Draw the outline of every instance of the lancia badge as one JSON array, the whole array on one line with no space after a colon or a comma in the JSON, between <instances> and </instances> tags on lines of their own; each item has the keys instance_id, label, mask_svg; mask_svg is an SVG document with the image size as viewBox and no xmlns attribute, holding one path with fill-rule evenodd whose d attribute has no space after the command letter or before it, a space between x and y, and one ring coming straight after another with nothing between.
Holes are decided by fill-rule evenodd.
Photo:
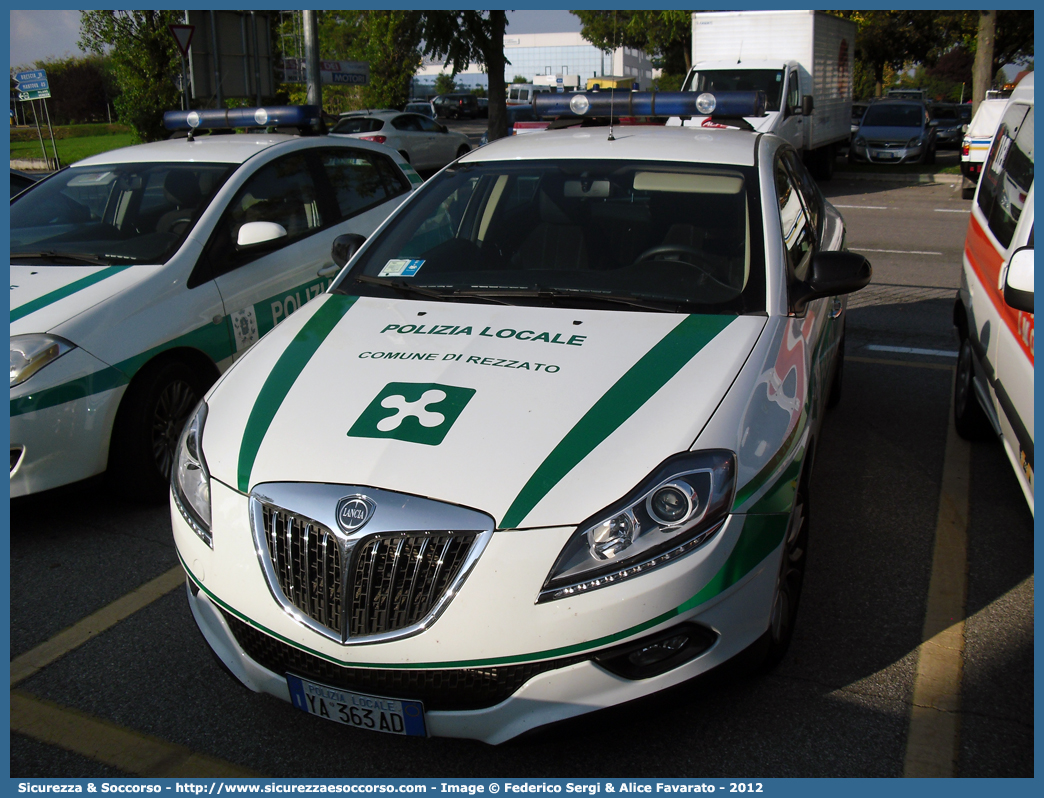
<instances>
[{"instance_id":1,"label":"lancia badge","mask_svg":"<svg viewBox=\"0 0 1044 798\"><path fill-rule=\"evenodd\" d=\"M371 518L376 508L376 504L368 497L356 494L344 497L338 502L336 515L338 524L343 531L350 534L362 528Z\"/></svg>"}]
</instances>

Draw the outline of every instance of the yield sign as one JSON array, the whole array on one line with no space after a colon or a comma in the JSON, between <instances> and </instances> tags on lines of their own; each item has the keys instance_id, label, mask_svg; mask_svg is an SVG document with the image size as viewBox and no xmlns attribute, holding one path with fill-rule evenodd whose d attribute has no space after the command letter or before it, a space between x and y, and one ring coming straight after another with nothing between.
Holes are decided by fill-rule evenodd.
<instances>
[{"instance_id":1,"label":"yield sign","mask_svg":"<svg viewBox=\"0 0 1044 798\"><path fill-rule=\"evenodd\" d=\"M178 48L184 57L188 57L188 52L195 28L195 25L171 24L168 27L176 42Z\"/></svg>"}]
</instances>

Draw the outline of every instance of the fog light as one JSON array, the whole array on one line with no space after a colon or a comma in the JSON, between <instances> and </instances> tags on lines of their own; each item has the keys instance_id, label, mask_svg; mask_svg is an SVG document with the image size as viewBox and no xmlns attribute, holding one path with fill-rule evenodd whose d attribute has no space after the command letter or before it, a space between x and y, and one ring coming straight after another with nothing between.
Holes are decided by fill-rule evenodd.
<instances>
[{"instance_id":1,"label":"fog light","mask_svg":"<svg viewBox=\"0 0 1044 798\"><path fill-rule=\"evenodd\" d=\"M708 651L718 639L717 633L710 629L697 623L686 622L635 642L600 652L593 658L603 668L616 675L629 680L636 680L650 678L674 669Z\"/></svg>"}]
</instances>

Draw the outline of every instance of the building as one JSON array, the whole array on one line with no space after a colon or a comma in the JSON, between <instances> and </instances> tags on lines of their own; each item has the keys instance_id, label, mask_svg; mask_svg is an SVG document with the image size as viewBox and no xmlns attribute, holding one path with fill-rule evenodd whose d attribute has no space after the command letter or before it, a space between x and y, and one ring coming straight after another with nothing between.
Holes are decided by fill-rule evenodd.
<instances>
[{"instance_id":1,"label":"building","mask_svg":"<svg viewBox=\"0 0 1044 798\"><path fill-rule=\"evenodd\" d=\"M505 68L505 82L509 83L519 74L529 81L560 86L567 88L584 87L588 78L602 75L633 76L639 89L648 89L654 76L652 61L643 51L621 46L608 55L584 39L579 32L504 35L504 51L508 63ZM434 94L434 81L439 74L447 71L441 61L425 62L414 78L413 97ZM454 79L459 89L467 91L477 88L489 89L488 78L483 65L473 63L466 72L458 73ZM562 83L557 82L557 77L562 77Z\"/></svg>"}]
</instances>

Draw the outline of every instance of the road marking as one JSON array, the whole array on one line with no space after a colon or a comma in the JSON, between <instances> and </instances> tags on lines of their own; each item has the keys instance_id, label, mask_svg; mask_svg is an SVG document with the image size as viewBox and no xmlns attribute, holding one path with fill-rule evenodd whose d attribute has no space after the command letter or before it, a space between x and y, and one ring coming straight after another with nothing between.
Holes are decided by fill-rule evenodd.
<instances>
[{"instance_id":1,"label":"road marking","mask_svg":"<svg viewBox=\"0 0 1044 798\"><path fill-rule=\"evenodd\" d=\"M933 356L946 357L956 357L959 352L946 350L939 350L879 345L867 345L865 349L875 351Z\"/></svg>"},{"instance_id":2,"label":"road marking","mask_svg":"<svg viewBox=\"0 0 1044 798\"><path fill-rule=\"evenodd\" d=\"M36 647L12 660L10 668L12 687L54 662L66 654L185 583L184 570L179 565L88 616Z\"/></svg>"},{"instance_id":3,"label":"road marking","mask_svg":"<svg viewBox=\"0 0 1044 798\"><path fill-rule=\"evenodd\" d=\"M964 209L934 209L934 212L951 213L955 213L968 214L970 211L966 208Z\"/></svg>"},{"instance_id":4,"label":"road marking","mask_svg":"<svg viewBox=\"0 0 1044 798\"><path fill-rule=\"evenodd\" d=\"M865 364L909 367L952 372L952 366L943 364L876 358L871 358L847 355L845 358L846 362L867 363Z\"/></svg>"},{"instance_id":5,"label":"road marking","mask_svg":"<svg viewBox=\"0 0 1044 798\"><path fill-rule=\"evenodd\" d=\"M957 435L953 422L952 391L939 499L932 566L924 624L911 705L903 776L908 777L954 777L959 752L960 696L964 662L967 549L967 528L970 480L970 445Z\"/></svg>"},{"instance_id":6,"label":"road marking","mask_svg":"<svg viewBox=\"0 0 1044 798\"><path fill-rule=\"evenodd\" d=\"M885 210L889 209L888 206L874 206L852 205L842 205L834 203L834 208L847 209L881 210Z\"/></svg>"},{"instance_id":7,"label":"road marking","mask_svg":"<svg viewBox=\"0 0 1044 798\"><path fill-rule=\"evenodd\" d=\"M853 248L859 252L875 252L897 254L924 255L935 256L942 256L943 253L931 251L912 251L885 249L874 249L859 247L858 246Z\"/></svg>"},{"instance_id":8,"label":"road marking","mask_svg":"<svg viewBox=\"0 0 1044 798\"><path fill-rule=\"evenodd\" d=\"M260 775L230 762L194 752L189 749L143 733L121 727L99 718L40 699L20 691L12 691L11 696L11 731L44 743L56 746L110 766L132 775L156 778L215 778L256 777Z\"/></svg>"}]
</instances>

